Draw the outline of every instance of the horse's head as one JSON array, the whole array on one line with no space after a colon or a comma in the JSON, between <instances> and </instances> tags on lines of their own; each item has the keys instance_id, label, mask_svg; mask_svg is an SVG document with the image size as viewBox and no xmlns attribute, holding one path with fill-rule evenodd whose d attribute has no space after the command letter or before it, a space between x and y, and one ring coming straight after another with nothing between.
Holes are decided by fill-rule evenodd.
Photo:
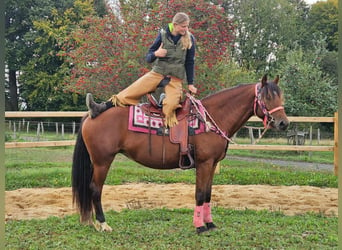
<instances>
[{"instance_id":1,"label":"horse's head","mask_svg":"<svg viewBox=\"0 0 342 250\"><path fill-rule=\"evenodd\" d=\"M282 93L278 85L279 79L279 75L271 82L267 82L267 75L264 75L260 83L256 84L255 92L256 98L255 96L254 111L255 115L263 119L264 125L265 127L269 126L278 130L286 130L289 124L289 121L284 110Z\"/></svg>"}]
</instances>

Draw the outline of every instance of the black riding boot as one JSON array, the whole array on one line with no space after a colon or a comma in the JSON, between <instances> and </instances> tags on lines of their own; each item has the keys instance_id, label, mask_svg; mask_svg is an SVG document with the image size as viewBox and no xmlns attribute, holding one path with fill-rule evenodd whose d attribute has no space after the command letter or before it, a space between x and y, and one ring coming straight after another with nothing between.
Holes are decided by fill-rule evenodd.
<instances>
[{"instance_id":1,"label":"black riding boot","mask_svg":"<svg viewBox=\"0 0 342 250\"><path fill-rule=\"evenodd\" d=\"M91 118L95 118L101 113L114 106L112 102L112 101L103 102L98 104L93 99L93 97L91 93L87 93L86 100L86 104L88 108Z\"/></svg>"}]
</instances>

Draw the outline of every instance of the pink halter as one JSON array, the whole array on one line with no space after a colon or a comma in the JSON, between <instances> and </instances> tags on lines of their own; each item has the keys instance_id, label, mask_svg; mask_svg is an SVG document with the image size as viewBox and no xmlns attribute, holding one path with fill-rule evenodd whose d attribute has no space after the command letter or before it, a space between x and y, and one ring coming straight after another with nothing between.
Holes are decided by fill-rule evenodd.
<instances>
[{"instance_id":1,"label":"pink halter","mask_svg":"<svg viewBox=\"0 0 342 250\"><path fill-rule=\"evenodd\" d=\"M282 106L280 106L273 109L269 111L270 110L267 110L266 105L263 100L262 102L261 95L261 84L259 83L255 85L255 93L254 110L254 114L257 115L256 113L258 105L257 107L257 103L258 104L262 111L264 115L263 122L265 129L268 125L267 122L272 122L274 119L271 114L279 110L283 110L285 108Z\"/></svg>"}]
</instances>

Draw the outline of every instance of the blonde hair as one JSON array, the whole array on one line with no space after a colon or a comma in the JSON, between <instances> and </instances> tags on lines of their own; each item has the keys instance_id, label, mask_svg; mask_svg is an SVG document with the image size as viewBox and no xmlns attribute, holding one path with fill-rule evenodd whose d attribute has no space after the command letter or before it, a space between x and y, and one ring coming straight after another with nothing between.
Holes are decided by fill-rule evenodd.
<instances>
[{"instance_id":1,"label":"blonde hair","mask_svg":"<svg viewBox=\"0 0 342 250\"><path fill-rule=\"evenodd\" d=\"M177 12L179 13L176 13L172 20L173 25L174 24L178 24L179 25L184 23L185 22L190 22L190 18L189 17L186 13L182 12ZM191 34L188 30L186 33L186 34L181 37L181 41L183 46L182 48L183 50L188 49L190 49L192 45Z\"/></svg>"}]
</instances>

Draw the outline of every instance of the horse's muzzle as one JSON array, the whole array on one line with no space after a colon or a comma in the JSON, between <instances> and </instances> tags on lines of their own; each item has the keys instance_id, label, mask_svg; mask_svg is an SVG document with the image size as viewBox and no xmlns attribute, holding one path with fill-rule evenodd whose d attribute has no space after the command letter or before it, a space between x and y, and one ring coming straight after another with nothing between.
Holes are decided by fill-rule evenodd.
<instances>
[{"instance_id":1,"label":"horse's muzzle","mask_svg":"<svg viewBox=\"0 0 342 250\"><path fill-rule=\"evenodd\" d=\"M280 131L285 131L288 127L290 123L287 119L280 119L279 121L275 121L273 125L275 129L279 130Z\"/></svg>"}]
</instances>

